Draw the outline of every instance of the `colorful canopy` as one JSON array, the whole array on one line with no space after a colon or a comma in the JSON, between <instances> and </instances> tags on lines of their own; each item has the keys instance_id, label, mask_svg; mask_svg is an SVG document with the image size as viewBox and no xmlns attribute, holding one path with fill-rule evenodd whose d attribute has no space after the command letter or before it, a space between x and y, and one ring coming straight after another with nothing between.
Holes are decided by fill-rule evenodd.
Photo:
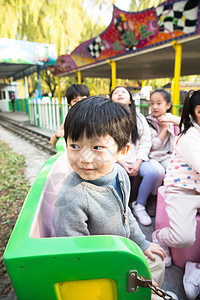
<instances>
[{"instance_id":1,"label":"colorful canopy","mask_svg":"<svg viewBox=\"0 0 200 300\"><path fill-rule=\"evenodd\" d=\"M69 55L63 55L58 58L55 66L51 68L54 75L61 76L74 76L76 70L80 70L83 76L94 77L110 77L110 68L108 64L108 60L112 60L117 62L117 78L124 78L144 79L166 77L173 77L174 53L172 42L183 43L183 66L186 62L186 67L182 69L182 75L199 74L199 64L196 60L200 61L200 16L199 0L187 0L183 1L177 0L171 1L167 0L158 6L136 13L126 12L121 10L114 6L112 19L110 24L107 29L98 36L82 43Z\"/></svg>"}]
</instances>

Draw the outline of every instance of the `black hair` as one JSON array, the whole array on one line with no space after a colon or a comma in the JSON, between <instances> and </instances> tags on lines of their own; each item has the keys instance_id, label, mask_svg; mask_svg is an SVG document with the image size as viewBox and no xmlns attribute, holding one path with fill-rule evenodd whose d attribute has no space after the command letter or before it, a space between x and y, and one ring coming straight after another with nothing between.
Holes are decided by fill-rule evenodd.
<instances>
[{"instance_id":1,"label":"black hair","mask_svg":"<svg viewBox=\"0 0 200 300\"><path fill-rule=\"evenodd\" d=\"M168 92L164 89L156 89L150 94L150 98L151 100L151 96L156 93L160 93L163 97L165 101L167 104L171 104L171 106L167 111L167 112L171 112L172 108L172 104L171 97L170 93Z\"/></svg>"},{"instance_id":2,"label":"black hair","mask_svg":"<svg viewBox=\"0 0 200 300\"><path fill-rule=\"evenodd\" d=\"M132 116L134 120L134 125L131 132L131 140L133 144L136 144L136 142L139 138L138 128L137 127L136 114L136 110L135 103L132 96L131 92L125 87L121 86L117 86L111 91L110 95L110 99L112 100L112 96L114 91L118 88L123 88L127 90L130 96L130 100L131 104L129 106L130 110L132 114Z\"/></svg>"},{"instance_id":3,"label":"black hair","mask_svg":"<svg viewBox=\"0 0 200 300\"><path fill-rule=\"evenodd\" d=\"M160 93L163 97L165 101L168 105L169 102L171 105L171 106L167 111L167 112L171 112L172 108L171 96L169 92L168 92L164 89L156 89L150 94L150 98L151 100L151 96L156 93ZM155 121L151 120L147 117L146 119L149 125L150 126L154 129L156 130L156 126Z\"/></svg>"},{"instance_id":4,"label":"black hair","mask_svg":"<svg viewBox=\"0 0 200 300\"><path fill-rule=\"evenodd\" d=\"M196 121L196 119L195 110L196 106L200 105L200 90L191 90L185 95L184 102L181 116L181 120L179 126L181 133L181 135L186 133L188 129L192 126L193 126L192 121L192 120ZM182 129L182 125L184 125L183 131Z\"/></svg>"},{"instance_id":5,"label":"black hair","mask_svg":"<svg viewBox=\"0 0 200 300\"><path fill-rule=\"evenodd\" d=\"M69 111L66 117L64 125L64 137L67 144L67 138L71 138L74 142L81 138L82 138L85 133L88 139L92 138L96 136L100 137L108 134L114 139L118 146L118 151L122 150L127 144L130 140L130 136L131 130L134 124L134 121L132 117L128 108L121 104L116 103L105 97L101 96L91 96L76 103Z\"/></svg>"},{"instance_id":6,"label":"black hair","mask_svg":"<svg viewBox=\"0 0 200 300\"><path fill-rule=\"evenodd\" d=\"M67 88L66 93L67 100L69 105L71 106L71 101L77 97L80 96L84 96L89 97L90 95L90 94L89 90L87 86L83 84L73 84Z\"/></svg>"}]
</instances>

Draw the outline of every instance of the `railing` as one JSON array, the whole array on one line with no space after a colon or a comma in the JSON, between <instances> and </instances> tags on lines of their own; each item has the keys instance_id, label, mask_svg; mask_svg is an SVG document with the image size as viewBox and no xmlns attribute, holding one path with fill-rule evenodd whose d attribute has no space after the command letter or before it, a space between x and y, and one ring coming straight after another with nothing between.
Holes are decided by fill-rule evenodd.
<instances>
[{"instance_id":1,"label":"railing","mask_svg":"<svg viewBox=\"0 0 200 300\"><path fill-rule=\"evenodd\" d=\"M27 99L16 99L15 102L14 107L15 105L15 110L16 112L20 112L28 114L28 99L31 99L29 98ZM12 103L13 102L9 101L9 110L12 111Z\"/></svg>"},{"instance_id":2,"label":"railing","mask_svg":"<svg viewBox=\"0 0 200 300\"><path fill-rule=\"evenodd\" d=\"M176 111L175 115L180 116L181 116L181 112L182 112L183 105L173 105L173 109L174 107Z\"/></svg>"},{"instance_id":3,"label":"railing","mask_svg":"<svg viewBox=\"0 0 200 300\"><path fill-rule=\"evenodd\" d=\"M143 104L139 104L141 105L136 105L136 112L140 112L141 113L145 116L149 115L150 113L149 105Z\"/></svg>"},{"instance_id":4,"label":"railing","mask_svg":"<svg viewBox=\"0 0 200 300\"><path fill-rule=\"evenodd\" d=\"M29 119L31 124L33 125L52 130L57 130L60 126L62 122L63 122L68 111L68 106L66 97L61 98L61 104L58 103L58 99L52 99L49 97L43 97L42 100L36 100L36 98L16 99L15 104L15 111L25 113L29 115ZM136 106L136 111L141 113L146 116L150 113L149 104L141 104ZM180 116L183 105L173 105L176 109L176 115ZM12 111L12 104L10 100L9 105L9 110Z\"/></svg>"},{"instance_id":5,"label":"railing","mask_svg":"<svg viewBox=\"0 0 200 300\"><path fill-rule=\"evenodd\" d=\"M56 131L64 121L68 111L68 105L66 97L61 98L61 103L59 103L58 98L55 98L43 97L42 100L33 98L28 100L29 121L31 125L47 129L52 131ZM141 113L146 116L150 113L149 105L147 104L144 104L140 105L136 105L136 111ZM176 105L176 115L180 115L180 111L182 107L182 105Z\"/></svg>"},{"instance_id":6,"label":"railing","mask_svg":"<svg viewBox=\"0 0 200 300\"><path fill-rule=\"evenodd\" d=\"M150 110L149 105L144 104L142 105L136 105L136 110L137 112L141 112L142 114L146 116L150 114L151 113ZM181 114L182 109L183 105L172 105L173 108L175 108L175 115L180 116Z\"/></svg>"},{"instance_id":7,"label":"railing","mask_svg":"<svg viewBox=\"0 0 200 300\"><path fill-rule=\"evenodd\" d=\"M59 103L58 98L55 98L43 97L42 100L38 99L29 99L29 120L30 124L36 126L54 131L58 129L64 120L66 115L68 111L68 105L66 96L61 98L61 103Z\"/></svg>"}]
</instances>

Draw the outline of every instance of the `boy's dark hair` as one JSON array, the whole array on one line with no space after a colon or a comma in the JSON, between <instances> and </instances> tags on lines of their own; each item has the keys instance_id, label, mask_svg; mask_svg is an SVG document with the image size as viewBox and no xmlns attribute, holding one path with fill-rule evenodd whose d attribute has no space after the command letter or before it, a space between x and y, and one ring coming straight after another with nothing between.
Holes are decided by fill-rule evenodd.
<instances>
[{"instance_id":1,"label":"boy's dark hair","mask_svg":"<svg viewBox=\"0 0 200 300\"><path fill-rule=\"evenodd\" d=\"M66 117L64 125L64 135L66 143L68 138L71 138L75 142L85 134L88 139L92 138L96 136L101 137L101 136L110 135L114 139L118 146L118 151L122 150L130 140L130 134L132 129L134 125L134 121L132 115L127 107L121 104L110 101L110 99L100 96L91 96L76 103L69 111Z\"/></svg>"},{"instance_id":2,"label":"boy's dark hair","mask_svg":"<svg viewBox=\"0 0 200 300\"><path fill-rule=\"evenodd\" d=\"M182 134L186 133L188 129L192 126L193 126L192 121L192 119L195 121L196 121L196 119L195 110L196 106L200 105L200 90L191 90L185 95L183 107L181 118L181 120L179 126L181 133ZM184 129L182 131L182 125L184 125ZM191 116L192 118L191 120Z\"/></svg>"},{"instance_id":3,"label":"boy's dark hair","mask_svg":"<svg viewBox=\"0 0 200 300\"><path fill-rule=\"evenodd\" d=\"M163 97L167 104L170 103L171 105L171 106L167 111L167 112L171 112L172 108L172 104L171 97L170 93L168 92L164 89L155 89L150 95L150 99L152 95L157 92L158 93L160 93Z\"/></svg>"},{"instance_id":4,"label":"boy's dark hair","mask_svg":"<svg viewBox=\"0 0 200 300\"><path fill-rule=\"evenodd\" d=\"M136 114L136 110L135 103L133 99L132 95L128 88L127 88L123 86L117 86L111 91L110 95L110 99L112 100L112 96L114 91L118 88L123 88L127 90L130 96L130 100L131 102L130 106L129 106L132 113L132 114L134 121L135 124L133 128L132 129L131 136L131 140L133 144L136 144L136 142L139 138L138 127L137 129Z\"/></svg>"},{"instance_id":5,"label":"boy's dark hair","mask_svg":"<svg viewBox=\"0 0 200 300\"><path fill-rule=\"evenodd\" d=\"M67 100L69 105L71 106L71 101L77 97L80 96L84 96L89 97L90 95L90 94L89 90L87 86L83 84L73 84L67 88L66 93Z\"/></svg>"}]
</instances>

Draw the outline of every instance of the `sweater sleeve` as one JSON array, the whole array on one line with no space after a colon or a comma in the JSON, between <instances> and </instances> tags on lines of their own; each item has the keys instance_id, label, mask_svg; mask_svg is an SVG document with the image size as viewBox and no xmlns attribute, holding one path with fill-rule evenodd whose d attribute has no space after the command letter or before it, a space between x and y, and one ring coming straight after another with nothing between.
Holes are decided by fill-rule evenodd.
<instances>
[{"instance_id":1,"label":"sweater sleeve","mask_svg":"<svg viewBox=\"0 0 200 300\"><path fill-rule=\"evenodd\" d=\"M156 130L150 126L150 130L151 134L152 145L151 150L155 150L159 149L162 144L162 142L160 138L158 138L158 134Z\"/></svg>"},{"instance_id":2,"label":"sweater sleeve","mask_svg":"<svg viewBox=\"0 0 200 300\"><path fill-rule=\"evenodd\" d=\"M128 217L130 229L130 239L134 242L140 247L142 251L144 251L150 246L150 242L146 240L146 238L142 231L141 230L135 218L131 212L130 208L128 206L127 211Z\"/></svg>"},{"instance_id":3,"label":"sweater sleeve","mask_svg":"<svg viewBox=\"0 0 200 300\"><path fill-rule=\"evenodd\" d=\"M138 114L137 117L137 122L139 134L140 137L138 143L137 155L136 159L143 159L141 160L146 161L149 159L148 156L150 151L151 145L151 135L148 123L147 123L146 119L142 114Z\"/></svg>"},{"instance_id":4,"label":"sweater sleeve","mask_svg":"<svg viewBox=\"0 0 200 300\"><path fill-rule=\"evenodd\" d=\"M192 166L199 174L200 172L200 133L194 128L190 128L187 133L183 135L178 139L177 146L176 145L177 150L186 162Z\"/></svg>"},{"instance_id":5,"label":"sweater sleeve","mask_svg":"<svg viewBox=\"0 0 200 300\"><path fill-rule=\"evenodd\" d=\"M59 193L54 206L53 215L53 224L57 238L58 237L86 236L90 235L87 225L88 218L87 213L87 205L84 205L84 201L79 201L77 203L73 193L66 189L62 189ZM83 198L84 192L81 198Z\"/></svg>"}]
</instances>

